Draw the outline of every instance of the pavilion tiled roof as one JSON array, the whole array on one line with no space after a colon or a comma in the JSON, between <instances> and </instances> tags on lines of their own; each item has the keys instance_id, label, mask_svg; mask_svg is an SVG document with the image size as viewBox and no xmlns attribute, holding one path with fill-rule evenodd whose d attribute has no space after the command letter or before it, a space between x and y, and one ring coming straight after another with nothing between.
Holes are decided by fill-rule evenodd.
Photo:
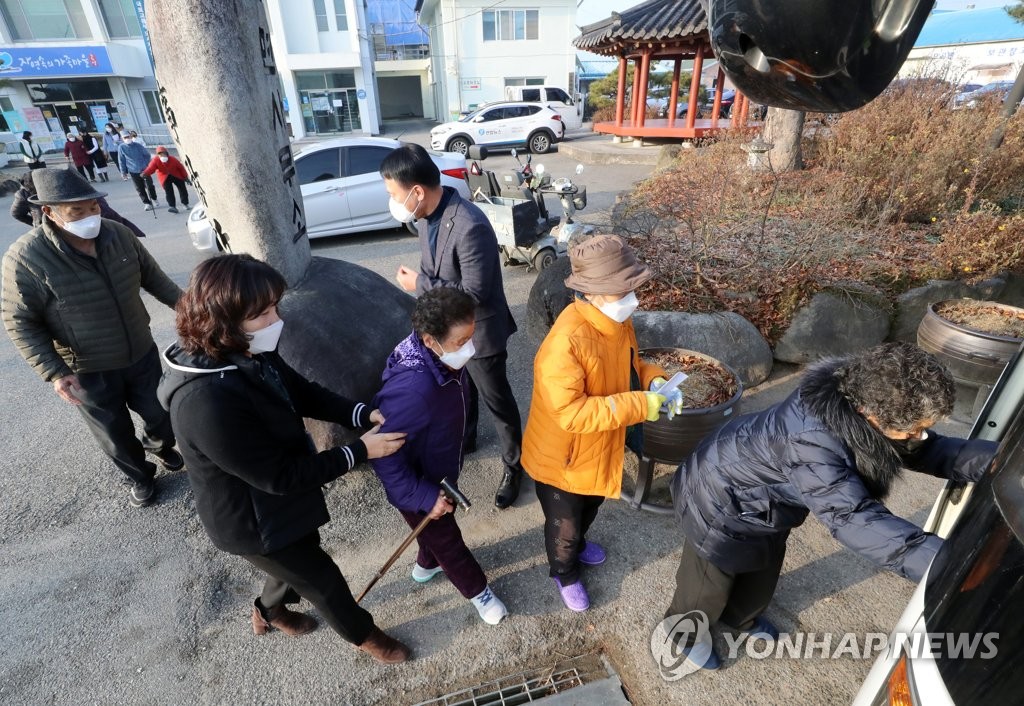
<instances>
[{"instance_id":1,"label":"pavilion tiled roof","mask_svg":"<svg viewBox=\"0 0 1024 706\"><path fill-rule=\"evenodd\" d=\"M614 13L607 19L581 27L581 35L572 42L577 48L596 53L615 53L620 47L645 42L678 41L705 34L707 30L707 18L699 0L649 0L621 12Z\"/></svg>"}]
</instances>

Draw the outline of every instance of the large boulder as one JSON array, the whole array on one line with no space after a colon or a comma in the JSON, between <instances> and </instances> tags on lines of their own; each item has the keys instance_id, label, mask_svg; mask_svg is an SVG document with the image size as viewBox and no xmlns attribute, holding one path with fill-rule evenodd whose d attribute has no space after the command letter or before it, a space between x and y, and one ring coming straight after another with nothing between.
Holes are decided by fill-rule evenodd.
<instances>
[{"instance_id":1,"label":"large boulder","mask_svg":"<svg viewBox=\"0 0 1024 706\"><path fill-rule=\"evenodd\" d=\"M889 340L916 342L917 330L930 304L944 300L977 296L976 291L968 285L958 281L932 280L923 286L911 289L898 296L896 302L896 315L889 336Z\"/></svg>"},{"instance_id":2,"label":"large boulder","mask_svg":"<svg viewBox=\"0 0 1024 706\"><path fill-rule=\"evenodd\" d=\"M640 348L671 347L690 349L715 358L732 367L740 377L745 387L752 387L764 381L772 370L773 360L770 346L754 325L738 314L729 312L703 314L695 313L655 311L651 312L638 312L632 317Z\"/></svg>"},{"instance_id":3,"label":"large boulder","mask_svg":"<svg viewBox=\"0 0 1024 706\"><path fill-rule=\"evenodd\" d=\"M564 284L564 280L572 273L568 256L561 256L551 265L540 272L531 288L527 304L527 333L537 343L541 342L562 310L572 301L573 293Z\"/></svg>"},{"instance_id":4,"label":"large boulder","mask_svg":"<svg viewBox=\"0 0 1024 706\"><path fill-rule=\"evenodd\" d=\"M415 300L381 276L363 267L340 260L313 257L306 277L298 286L287 290L280 304L281 317L286 321L279 350L283 358L303 376L353 400L368 403L379 388L384 364L397 343L412 332L410 316ZM335 424L307 419L307 426L318 448L323 449L351 441L356 434Z\"/></svg>"},{"instance_id":5,"label":"large boulder","mask_svg":"<svg viewBox=\"0 0 1024 706\"><path fill-rule=\"evenodd\" d=\"M883 298L870 290L859 288L818 292L808 304L796 312L788 328L775 346L775 359L792 363L807 363L830 355L842 355L870 348L884 341L890 330L890 316Z\"/></svg>"}]
</instances>

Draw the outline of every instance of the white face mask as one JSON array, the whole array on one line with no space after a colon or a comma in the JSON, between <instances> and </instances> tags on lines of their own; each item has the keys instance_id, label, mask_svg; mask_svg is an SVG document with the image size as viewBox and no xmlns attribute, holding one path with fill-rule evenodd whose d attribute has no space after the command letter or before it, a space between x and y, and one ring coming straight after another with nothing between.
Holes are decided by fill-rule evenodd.
<instances>
[{"instance_id":1,"label":"white face mask","mask_svg":"<svg viewBox=\"0 0 1024 706\"><path fill-rule=\"evenodd\" d=\"M462 346L458 350L451 352L446 352L438 340L438 345L442 351L440 358L441 362L450 368L457 370L462 369L477 352L471 338Z\"/></svg>"},{"instance_id":2,"label":"white face mask","mask_svg":"<svg viewBox=\"0 0 1024 706\"><path fill-rule=\"evenodd\" d=\"M166 163L169 161L169 157L165 156L160 156L159 159L162 163Z\"/></svg>"},{"instance_id":3,"label":"white face mask","mask_svg":"<svg viewBox=\"0 0 1024 706\"><path fill-rule=\"evenodd\" d=\"M631 292L617 301L607 302L598 306L599 310L611 319L619 323L625 322L633 313L637 308L639 303L635 293Z\"/></svg>"},{"instance_id":4,"label":"white face mask","mask_svg":"<svg viewBox=\"0 0 1024 706\"><path fill-rule=\"evenodd\" d=\"M393 217L401 223L409 223L415 219L415 215L414 211L410 211L406 206L410 198L415 192L411 190L407 196L404 202L400 203L393 198L389 198L389 209Z\"/></svg>"},{"instance_id":5,"label":"white face mask","mask_svg":"<svg viewBox=\"0 0 1024 706\"><path fill-rule=\"evenodd\" d=\"M113 130L109 128L108 127L105 131L106 133L111 134L112 134Z\"/></svg>"},{"instance_id":6,"label":"white face mask","mask_svg":"<svg viewBox=\"0 0 1024 706\"><path fill-rule=\"evenodd\" d=\"M84 239L95 239L99 234L101 227L101 215L93 215L76 221L68 222L63 222L59 224L62 229L77 237Z\"/></svg>"},{"instance_id":7,"label":"white face mask","mask_svg":"<svg viewBox=\"0 0 1024 706\"><path fill-rule=\"evenodd\" d=\"M262 329L252 332L246 333L250 340L249 347L249 353L256 354L272 351L277 348L284 324L283 320L280 320Z\"/></svg>"}]
</instances>

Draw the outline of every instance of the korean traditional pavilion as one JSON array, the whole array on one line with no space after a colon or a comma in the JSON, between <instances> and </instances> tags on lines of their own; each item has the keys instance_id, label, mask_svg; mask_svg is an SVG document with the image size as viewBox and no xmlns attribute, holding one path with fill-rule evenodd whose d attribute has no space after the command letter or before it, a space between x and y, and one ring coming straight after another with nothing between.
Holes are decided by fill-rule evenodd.
<instances>
[{"instance_id":1,"label":"korean traditional pavilion","mask_svg":"<svg viewBox=\"0 0 1024 706\"><path fill-rule=\"evenodd\" d=\"M747 124L750 102L737 91L730 119L720 119L722 90L717 90L709 119L697 119L700 80L705 58L713 59L706 15L698 0L649 0L599 22L582 27L580 36L573 41L577 49L619 58L615 121L594 123L594 132L639 139L646 137L694 139L722 130ZM649 79L652 63L674 59L673 75L666 118L654 119L646 117ZM678 118L681 64L685 60L694 62L686 113ZM628 62L635 62L632 90L627 92L626 82ZM724 74L720 68L715 86L723 86Z\"/></svg>"}]
</instances>

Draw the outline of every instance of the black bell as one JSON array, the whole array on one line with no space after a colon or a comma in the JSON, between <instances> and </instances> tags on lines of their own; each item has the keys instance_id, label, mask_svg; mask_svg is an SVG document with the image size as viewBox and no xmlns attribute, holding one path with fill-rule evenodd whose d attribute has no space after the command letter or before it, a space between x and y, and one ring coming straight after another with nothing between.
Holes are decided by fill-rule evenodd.
<instances>
[{"instance_id":1,"label":"black bell","mask_svg":"<svg viewBox=\"0 0 1024 706\"><path fill-rule=\"evenodd\" d=\"M816 112L839 112L857 109L873 99L888 85L903 64L934 5L934 0L701 0L706 4L712 48L726 74L741 92L755 102L783 108Z\"/></svg>"}]
</instances>

